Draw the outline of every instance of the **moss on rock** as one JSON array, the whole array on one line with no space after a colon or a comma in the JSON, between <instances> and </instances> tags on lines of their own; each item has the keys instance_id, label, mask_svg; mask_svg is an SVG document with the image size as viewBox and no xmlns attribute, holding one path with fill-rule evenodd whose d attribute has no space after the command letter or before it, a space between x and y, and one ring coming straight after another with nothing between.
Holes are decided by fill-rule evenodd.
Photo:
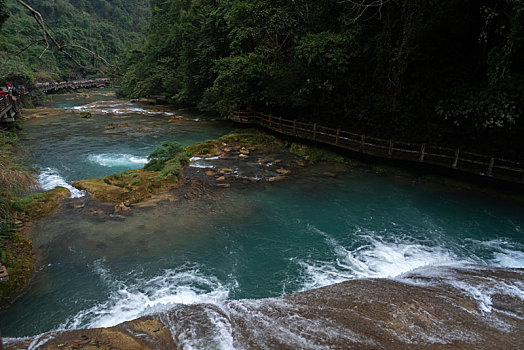
<instances>
[{"instance_id":1,"label":"moss on rock","mask_svg":"<svg viewBox=\"0 0 524 350\"><path fill-rule=\"evenodd\" d=\"M284 148L284 142L269 134L252 129L233 132L218 139L209 141L186 147L186 151L191 155L198 156L212 157L221 155L228 148L253 147L259 150L271 150Z\"/></svg>"},{"instance_id":2,"label":"moss on rock","mask_svg":"<svg viewBox=\"0 0 524 350\"><path fill-rule=\"evenodd\" d=\"M152 172L142 169L130 170L108 176L103 179L91 179L74 182L73 186L77 188L91 193L94 199L101 202L116 204L122 203L131 204L138 203L155 195L169 190L175 188L178 184L178 177L173 175L164 176L160 171Z\"/></svg>"},{"instance_id":3,"label":"moss on rock","mask_svg":"<svg viewBox=\"0 0 524 350\"><path fill-rule=\"evenodd\" d=\"M353 161L335 152L329 150L325 148L316 146L310 146L302 144L296 143L292 143L288 150L292 153L300 156L311 162L323 161L334 162L344 164L353 164Z\"/></svg>"},{"instance_id":4,"label":"moss on rock","mask_svg":"<svg viewBox=\"0 0 524 350\"><path fill-rule=\"evenodd\" d=\"M20 198L13 201L13 208L18 212L31 219L41 218L52 213L59 207L61 200L70 196L70 192L67 188L61 187L57 187L57 188L41 193L34 194L24 198Z\"/></svg>"},{"instance_id":5,"label":"moss on rock","mask_svg":"<svg viewBox=\"0 0 524 350\"><path fill-rule=\"evenodd\" d=\"M23 289L27 286L32 276L35 259L32 242L19 233L15 233L8 238L4 237L0 238L1 255L1 261L7 268L9 276L9 280L0 282L0 310L7 308L11 301L21 294Z\"/></svg>"}]
</instances>

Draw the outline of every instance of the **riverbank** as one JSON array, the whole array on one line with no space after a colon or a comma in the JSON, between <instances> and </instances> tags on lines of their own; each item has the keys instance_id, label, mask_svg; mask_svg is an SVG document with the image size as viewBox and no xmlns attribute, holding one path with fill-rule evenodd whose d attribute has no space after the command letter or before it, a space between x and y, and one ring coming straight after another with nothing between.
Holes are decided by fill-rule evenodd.
<instances>
[{"instance_id":1,"label":"riverbank","mask_svg":"<svg viewBox=\"0 0 524 350\"><path fill-rule=\"evenodd\" d=\"M35 259L35 253L31 241L23 233L23 226L33 220L50 214L60 205L61 199L68 197L70 193L67 189L59 188L43 193L33 194L23 198L18 197L23 193L27 193L28 189L37 183L31 175L30 170L22 166L25 152L18 143L18 136L15 132L7 130L0 130L0 162L1 166L0 177L0 263L6 267L10 279L0 282L0 311L8 308L11 303L22 295L26 289L33 274Z\"/></svg>"},{"instance_id":2,"label":"riverbank","mask_svg":"<svg viewBox=\"0 0 524 350\"><path fill-rule=\"evenodd\" d=\"M32 226L33 221L52 214L60 207L62 200L70 196L69 190L61 187L41 193L33 194L23 198L17 198L11 199L11 205L13 212L13 222L10 234L0 237L0 245L2 253L2 263L6 265L9 278L7 281L0 282L0 311L4 311L15 301L22 296L29 286L31 279L33 275L36 262L36 252L31 241L24 233L27 227Z\"/></svg>"}]
</instances>

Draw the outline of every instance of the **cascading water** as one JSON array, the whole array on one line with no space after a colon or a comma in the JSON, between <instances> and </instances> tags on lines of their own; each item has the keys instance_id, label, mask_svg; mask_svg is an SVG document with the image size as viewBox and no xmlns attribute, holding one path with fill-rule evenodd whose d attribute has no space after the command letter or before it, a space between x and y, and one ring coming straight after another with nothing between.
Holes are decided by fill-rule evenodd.
<instances>
[{"instance_id":1,"label":"cascading water","mask_svg":"<svg viewBox=\"0 0 524 350\"><path fill-rule=\"evenodd\" d=\"M126 218L104 216L88 206L78 209L73 198L60 214L37 222L32 233L33 242L42 255L42 266L30 291L0 318L0 328L6 337L30 336L52 330L112 326L124 321L154 313L169 325L174 335L192 347L242 348L250 339L263 348L265 332L255 336L243 328L238 330L240 319L256 323L275 323L311 330L310 334L283 329L276 337L289 338L281 344L302 344L308 349L322 333L326 339L337 339L342 343L374 343L356 330L343 332L328 320L308 319L303 305L272 298L362 278L386 278L408 284L430 286L431 280L438 281L443 294L447 285L476 300L476 313L489 315L494 310L493 293L506 294L524 302L524 282L513 280L498 284L494 290L489 278L479 278L472 282L454 276L454 268L467 269L470 264L508 268L524 268L524 219L521 206L455 193L444 193L407 180L378 175L366 170L327 164L318 164L305 169L288 182L270 184L264 182L226 189L209 189L205 196L175 203L161 203L153 208L135 209ZM184 119L170 119L170 111L148 110L147 106L140 107L105 96L103 103L82 99L76 102L82 107L66 106L94 113L92 119L83 119L65 109L63 114L27 122L25 136L41 171L41 183L44 188L142 166L148 154L166 140L175 140L185 144L216 138L231 129L230 125L217 122L195 122L195 115ZM228 160L193 158L192 163L197 172L228 165ZM186 332L193 321L208 328L203 339ZM295 310L303 316L289 319L271 318L287 310ZM246 173L250 176L258 176L255 162ZM122 125L108 131L104 126L110 123ZM466 336L448 332L448 338ZM354 292L356 300L367 297ZM515 318L524 316L517 309ZM195 318L195 309L203 319Z\"/></svg>"}]
</instances>

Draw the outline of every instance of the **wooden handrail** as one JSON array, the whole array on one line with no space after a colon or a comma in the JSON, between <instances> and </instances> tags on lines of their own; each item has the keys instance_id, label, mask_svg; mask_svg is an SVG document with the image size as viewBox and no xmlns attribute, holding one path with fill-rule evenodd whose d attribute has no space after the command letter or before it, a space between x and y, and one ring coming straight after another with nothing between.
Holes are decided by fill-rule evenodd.
<instances>
[{"instance_id":1,"label":"wooden handrail","mask_svg":"<svg viewBox=\"0 0 524 350\"><path fill-rule=\"evenodd\" d=\"M379 157L400 159L451 168L466 172L483 175L503 180L520 183L524 183L524 165L519 162L445 147L424 144L420 144L370 137L360 134L324 126L314 123L314 124L285 119L258 112L234 111L229 113L229 119L243 123L257 124L279 133L297 137L335 146L344 149Z\"/></svg>"}]
</instances>

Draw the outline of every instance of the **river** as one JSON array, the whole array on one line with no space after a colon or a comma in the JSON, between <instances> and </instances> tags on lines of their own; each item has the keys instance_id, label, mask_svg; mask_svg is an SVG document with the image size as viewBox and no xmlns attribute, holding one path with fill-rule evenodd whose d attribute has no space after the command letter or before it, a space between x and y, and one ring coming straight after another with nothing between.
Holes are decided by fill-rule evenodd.
<instances>
[{"instance_id":1,"label":"river","mask_svg":"<svg viewBox=\"0 0 524 350\"><path fill-rule=\"evenodd\" d=\"M435 267L466 267L470 264L509 268L524 268L524 218L522 206L495 198L457 191L447 191L402 177L375 173L369 169L331 164L315 164L288 181L208 190L204 196L176 203L160 203L152 208L135 209L125 218L100 215L85 203L90 201L76 189L60 213L36 222L30 233L39 255L40 264L31 289L0 317L0 329L5 337L26 337L53 330L105 327L180 305L204 303L218 306L236 301L278 297L356 279L375 278L401 278L403 274ZM175 140L186 145L216 138L234 129L235 125L184 112L146 106L117 99L111 91L100 90L84 94L58 95L50 98L46 106L64 110L57 114L24 122L23 142L31 149L42 186L47 189L81 179L105 176L122 170L142 167L150 153L164 141ZM491 305L488 293L466 287L460 289L478 301L479 309L489 312ZM524 301L523 281L509 287L514 295ZM80 118L77 111L91 111L93 118Z\"/></svg>"}]
</instances>

